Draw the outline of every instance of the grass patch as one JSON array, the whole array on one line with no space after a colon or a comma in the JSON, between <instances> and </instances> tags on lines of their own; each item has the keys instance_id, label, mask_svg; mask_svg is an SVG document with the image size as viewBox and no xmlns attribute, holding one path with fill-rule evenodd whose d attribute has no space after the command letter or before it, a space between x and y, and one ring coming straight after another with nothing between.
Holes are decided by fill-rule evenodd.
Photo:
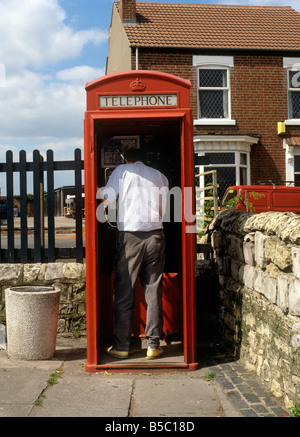
<instances>
[{"instance_id":1,"label":"grass patch","mask_svg":"<svg viewBox=\"0 0 300 437\"><path fill-rule=\"evenodd\" d=\"M215 372L211 371L210 371L205 375L205 379L208 381L212 380L215 376L216 374Z\"/></svg>"},{"instance_id":2,"label":"grass patch","mask_svg":"<svg viewBox=\"0 0 300 437\"><path fill-rule=\"evenodd\" d=\"M49 386L52 386L58 382L58 380L63 372L63 370L59 368L57 369L56 369L54 373L51 373L49 378L47 382L48 387Z\"/></svg>"},{"instance_id":3,"label":"grass patch","mask_svg":"<svg viewBox=\"0 0 300 437\"><path fill-rule=\"evenodd\" d=\"M42 393L37 399L34 403L35 406L41 406L44 398L45 398L45 395Z\"/></svg>"},{"instance_id":4,"label":"grass patch","mask_svg":"<svg viewBox=\"0 0 300 437\"><path fill-rule=\"evenodd\" d=\"M50 376L47 381L47 387L52 386L58 382L58 380L63 372L65 372L60 368L58 368L54 371L56 372L51 373ZM46 397L44 393L46 389L39 395L39 396L34 403L34 406L42 406L43 400Z\"/></svg>"}]
</instances>

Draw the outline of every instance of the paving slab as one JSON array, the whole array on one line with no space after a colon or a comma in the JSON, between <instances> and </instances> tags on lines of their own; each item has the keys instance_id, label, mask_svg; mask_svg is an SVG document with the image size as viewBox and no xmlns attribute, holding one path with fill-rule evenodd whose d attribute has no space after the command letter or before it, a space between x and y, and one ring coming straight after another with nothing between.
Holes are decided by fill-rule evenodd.
<instances>
[{"instance_id":1,"label":"paving slab","mask_svg":"<svg viewBox=\"0 0 300 437\"><path fill-rule=\"evenodd\" d=\"M30 412L33 408L33 404L40 394L45 389L49 373L48 371L40 369L33 369L27 368L23 369L17 368L10 368L6 369L0 368L0 417L23 417L29 416Z\"/></svg>"},{"instance_id":2,"label":"paving slab","mask_svg":"<svg viewBox=\"0 0 300 437\"><path fill-rule=\"evenodd\" d=\"M33 409L35 402L47 387L47 382L51 373L57 369L62 367L64 362L68 357L71 350L66 348L63 353L58 349L54 358L50 360L32 360L28 361L26 360L12 359L8 357L6 349L0 349L0 417L28 417Z\"/></svg>"},{"instance_id":3,"label":"paving slab","mask_svg":"<svg viewBox=\"0 0 300 437\"><path fill-rule=\"evenodd\" d=\"M178 374L173 374L168 377L160 376L160 378L156 377L136 377L134 387L130 415L132 417L223 417L223 412L222 407L213 383L208 382L203 379L192 379L184 375Z\"/></svg>"},{"instance_id":4,"label":"paving slab","mask_svg":"<svg viewBox=\"0 0 300 437\"><path fill-rule=\"evenodd\" d=\"M118 379L110 380L97 375L65 376L63 375L55 385L47 389L44 393L45 397L41 406L34 407L30 414L30 417L127 417L130 406L132 387L132 381L128 380Z\"/></svg>"},{"instance_id":5,"label":"paving slab","mask_svg":"<svg viewBox=\"0 0 300 437\"><path fill-rule=\"evenodd\" d=\"M186 418L196 425L197 418L208 417L284 417L287 412L240 363L227 357L227 361L210 365L202 363L199 369L191 372L182 371L150 373L146 368L136 373L115 373L107 371L92 373L85 373L86 351L86 339L59 339L53 359L49 360L33 361L13 360L8 358L5 350L0 350L0 417L93 417L104 418L102 424L112 427L120 426L125 421L135 423L140 420L169 420L166 418ZM50 374L57 371L59 375L56 385L48 385ZM210 371L216 376L211 380L207 380L206 376ZM40 405L36 405L36 400L41 400Z\"/></svg>"}]
</instances>

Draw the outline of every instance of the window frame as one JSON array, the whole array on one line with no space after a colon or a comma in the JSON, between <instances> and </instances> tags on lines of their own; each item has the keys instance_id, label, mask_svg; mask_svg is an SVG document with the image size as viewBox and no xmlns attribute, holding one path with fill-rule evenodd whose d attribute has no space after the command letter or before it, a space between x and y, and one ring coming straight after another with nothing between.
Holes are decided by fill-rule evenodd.
<instances>
[{"instance_id":1,"label":"window frame","mask_svg":"<svg viewBox=\"0 0 300 437\"><path fill-rule=\"evenodd\" d=\"M287 68L287 89L288 109L288 119L291 120L299 121L300 124L300 116L298 117L293 117L293 114L291 114L291 93L295 93L299 92L300 94L300 84L298 88L296 88L290 87L290 72L293 71L298 71L300 74L300 68L298 67L297 69L293 67L289 67L291 68Z\"/></svg>"},{"instance_id":2,"label":"window frame","mask_svg":"<svg viewBox=\"0 0 300 437\"><path fill-rule=\"evenodd\" d=\"M246 170L246 182L244 185L251 185L250 166L250 152L237 150L236 151L230 150L215 150L209 151L197 152L199 156L205 156L207 153L212 154L227 153L225 154L234 153L234 163L228 164L222 164L224 163L217 164L213 163L201 165L197 166L200 174L202 174L207 171L210 171L211 168L234 168L235 172L235 185L241 185L241 181L240 170L242 168ZM200 176L199 181L199 185L202 189L205 185L205 181L204 176ZM241 163L241 154L246 154L246 164Z\"/></svg>"},{"instance_id":3,"label":"window frame","mask_svg":"<svg viewBox=\"0 0 300 437\"><path fill-rule=\"evenodd\" d=\"M294 156L294 173L293 171L294 175L294 183L296 186L296 175L299 175L300 178L300 171L296 171L296 159L297 157L300 161L300 153L298 152L299 153L295 153Z\"/></svg>"},{"instance_id":4,"label":"window frame","mask_svg":"<svg viewBox=\"0 0 300 437\"><path fill-rule=\"evenodd\" d=\"M290 118L290 114L289 93L289 71L292 70L299 69L300 67L300 58L290 57L284 57L283 60L283 66L286 70L286 76L287 84L286 82L287 102L287 110L288 108L287 120L285 120L285 124L288 125L300 125L300 118Z\"/></svg>"},{"instance_id":5,"label":"window frame","mask_svg":"<svg viewBox=\"0 0 300 437\"><path fill-rule=\"evenodd\" d=\"M197 120L194 121L194 125L236 125L235 120L231 120L231 94L230 71L230 66L214 64L207 64L205 65L197 65L197 70ZM216 90L220 90L227 93L227 117L217 118L207 118L201 117L200 112L200 90L206 91L204 90L212 91ZM226 87L200 87L200 70L221 70L226 71L227 85ZM224 93L223 95L223 105L224 103Z\"/></svg>"},{"instance_id":6,"label":"window frame","mask_svg":"<svg viewBox=\"0 0 300 437\"><path fill-rule=\"evenodd\" d=\"M286 178L287 182L291 182L295 184L295 175L300 173L295 171L295 157L296 157L300 156L300 145L290 145L287 139L283 139L283 148L285 149L285 153L286 157L285 156L286 168Z\"/></svg>"}]
</instances>

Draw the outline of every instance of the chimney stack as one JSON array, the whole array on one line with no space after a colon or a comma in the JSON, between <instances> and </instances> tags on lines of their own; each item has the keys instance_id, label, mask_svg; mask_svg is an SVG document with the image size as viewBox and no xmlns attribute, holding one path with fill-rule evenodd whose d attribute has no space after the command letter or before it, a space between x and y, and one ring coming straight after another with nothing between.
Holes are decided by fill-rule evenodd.
<instances>
[{"instance_id":1,"label":"chimney stack","mask_svg":"<svg viewBox=\"0 0 300 437\"><path fill-rule=\"evenodd\" d=\"M124 24L130 24L135 25L137 24L136 17L136 0L119 0L119 12L121 19Z\"/></svg>"}]
</instances>

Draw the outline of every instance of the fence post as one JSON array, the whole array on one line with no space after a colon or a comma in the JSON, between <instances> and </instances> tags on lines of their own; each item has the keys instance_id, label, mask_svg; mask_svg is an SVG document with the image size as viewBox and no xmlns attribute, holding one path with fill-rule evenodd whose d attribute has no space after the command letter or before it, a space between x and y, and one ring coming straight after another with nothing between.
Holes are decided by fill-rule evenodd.
<instances>
[{"instance_id":1,"label":"fence post","mask_svg":"<svg viewBox=\"0 0 300 437\"><path fill-rule=\"evenodd\" d=\"M27 180L26 157L26 153L23 149L19 154L20 164L20 207L21 213L20 211L21 218L20 216L21 228L21 249L20 253L21 257L21 262L24 263L28 262L28 241L27 236L28 238L27 214Z\"/></svg>"},{"instance_id":2,"label":"fence post","mask_svg":"<svg viewBox=\"0 0 300 437\"><path fill-rule=\"evenodd\" d=\"M6 151L6 162L7 168L6 172L7 192L7 238L8 260L9 264L14 262L14 225L13 202L13 155L12 151Z\"/></svg>"},{"instance_id":3,"label":"fence post","mask_svg":"<svg viewBox=\"0 0 300 437\"><path fill-rule=\"evenodd\" d=\"M53 150L48 150L47 153L47 202L48 238L48 262L55 262L55 235L54 212L54 173L53 154Z\"/></svg>"},{"instance_id":4,"label":"fence post","mask_svg":"<svg viewBox=\"0 0 300 437\"><path fill-rule=\"evenodd\" d=\"M215 218L218 214L218 195L217 178L217 172L215 169L212 174L213 184L213 192L214 210L214 216Z\"/></svg>"},{"instance_id":5,"label":"fence post","mask_svg":"<svg viewBox=\"0 0 300 437\"><path fill-rule=\"evenodd\" d=\"M82 183L81 170L82 172L81 163L81 149L76 149L74 153L75 163L75 208L76 230L76 259L78 263L83 263L83 252L82 248L83 246L82 237L83 239L82 230Z\"/></svg>"},{"instance_id":6,"label":"fence post","mask_svg":"<svg viewBox=\"0 0 300 437\"><path fill-rule=\"evenodd\" d=\"M34 258L35 262L42 262L42 248L44 245L44 221L42 201L43 195L43 178L42 157L38 150L34 150L33 155L33 168L34 198Z\"/></svg>"},{"instance_id":7,"label":"fence post","mask_svg":"<svg viewBox=\"0 0 300 437\"><path fill-rule=\"evenodd\" d=\"M0 264L2 260L2 247L1 240L1 236L2 228L1 230L2 222L2 212L0 212ZM0 197L1 195L1 187L0 189Z\"/></svg>"}]
</instances>

